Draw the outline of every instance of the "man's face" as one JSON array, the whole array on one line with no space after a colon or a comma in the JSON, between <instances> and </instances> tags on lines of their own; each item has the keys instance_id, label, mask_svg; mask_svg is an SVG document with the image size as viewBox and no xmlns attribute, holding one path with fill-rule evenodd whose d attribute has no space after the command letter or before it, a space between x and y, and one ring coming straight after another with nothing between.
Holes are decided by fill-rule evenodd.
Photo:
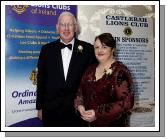
<instances>
[{"instance_id":1,"label":"man's face","mask_svg":"<svg viewBox=\"0 0 167 139\"><path fill-rule=\"evenodd\" d=\"M67 43L71 41L73 39L75 31L76 31L76 25L75 25L73 17L69 15L63 15L60 19L58 25L57 24L57 29L60 35L60 39L61 38L63 42Z\"/></svg>"}]
</instances>

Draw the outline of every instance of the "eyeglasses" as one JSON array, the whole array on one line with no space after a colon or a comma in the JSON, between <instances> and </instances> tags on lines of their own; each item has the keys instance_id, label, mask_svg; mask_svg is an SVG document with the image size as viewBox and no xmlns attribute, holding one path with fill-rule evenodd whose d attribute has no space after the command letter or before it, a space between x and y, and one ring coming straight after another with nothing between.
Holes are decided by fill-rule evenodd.
<instances>
[{"instance_id":1,"label":"eyeglasses","mask_svg":"<svg viewBox=\"0 0 167 139\"><path fill-rule=\"evenodd\" d=\"M60 23L58 24L62 27L72 27L76 24L72 23Z\"/></svg>"}]
</instances>

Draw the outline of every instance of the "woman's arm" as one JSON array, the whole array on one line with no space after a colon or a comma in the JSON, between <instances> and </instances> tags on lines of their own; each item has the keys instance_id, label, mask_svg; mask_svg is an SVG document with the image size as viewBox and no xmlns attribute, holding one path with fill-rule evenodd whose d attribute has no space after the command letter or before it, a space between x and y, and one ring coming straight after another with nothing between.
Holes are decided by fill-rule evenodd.
<instances>
[{"instance_id":1,"label":"woman's arm","mask_svg":"<svg viewBox=\"0 0 167 139\"><path fill-rule=\"evenodd\" d=\"M117 75L115 79L114 92L115 98L114 102L103 104L99 105L95 111L97 120L107 123L109 123L115 120L120 118L122 115L122 114L126 113L133 107L134 103L134 95L131 88L132 88L132 81L130 73L126 71L122 70L123 71L118 71L116 75Z\"/></svg>"}]
</instances>

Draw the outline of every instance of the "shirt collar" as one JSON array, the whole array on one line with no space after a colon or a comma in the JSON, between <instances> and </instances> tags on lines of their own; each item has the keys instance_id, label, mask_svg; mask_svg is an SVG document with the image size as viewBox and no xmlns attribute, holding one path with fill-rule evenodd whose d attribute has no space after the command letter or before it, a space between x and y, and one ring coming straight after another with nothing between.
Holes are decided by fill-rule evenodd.
<instances>
[{"instance_id":1,"label":"shirt collar","mask_svg":"<svg viewBox=\"0 0 167 139\"><path fill-rule=\"evenodd\" d=\"M68 43L67 44L62 41L62 39L60 39L60 43L61 42L67 45L70 44L72 44L72 48L73 50L74 42L74 38Z\"/></svg>"}]
</instances>

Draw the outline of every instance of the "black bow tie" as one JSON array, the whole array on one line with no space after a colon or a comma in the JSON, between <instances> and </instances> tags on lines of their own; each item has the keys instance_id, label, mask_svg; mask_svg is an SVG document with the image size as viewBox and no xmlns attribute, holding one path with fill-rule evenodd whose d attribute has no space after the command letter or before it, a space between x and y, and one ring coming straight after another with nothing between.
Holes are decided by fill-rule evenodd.
<instances>
[{"instance_id":1,"label":"black bow tie","mask_svg":"<svg viewBox=\"0 0 167 139\"><path fill-rule=\"evenodd\" d=\"M68 45L65 44L60 42L61 46L61 49L64 49L66 47L70 49L71 51L72 49L72 44L68 44Z\"/></svg>"}]
</instances>

